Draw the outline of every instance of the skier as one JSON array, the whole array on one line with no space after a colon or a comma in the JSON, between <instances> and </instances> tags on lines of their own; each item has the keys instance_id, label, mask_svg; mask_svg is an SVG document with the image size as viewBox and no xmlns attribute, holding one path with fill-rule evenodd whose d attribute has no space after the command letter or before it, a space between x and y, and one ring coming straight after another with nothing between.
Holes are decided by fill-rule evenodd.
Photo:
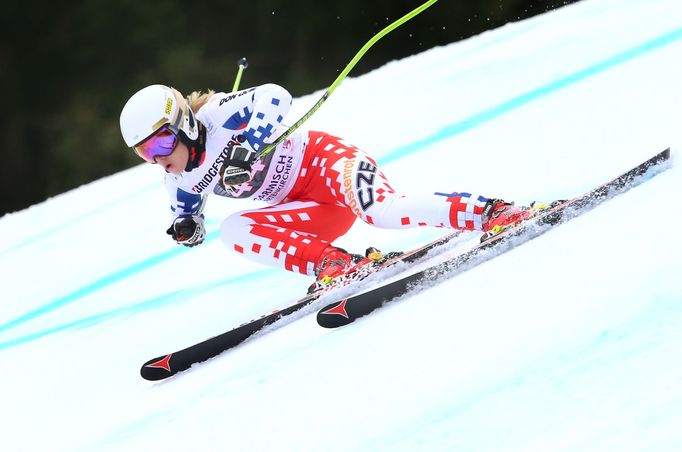
<instances>
[{"instance_id":1,"label":"skier","mask_svg":"<svg viewBox=\"0 0 682 452\"><path fill-rule=\"evenodd\" d=\"M175 89L162 85L151 85L135 93L124 106L119 120L125 144L147 162L160 165L166 172L165 182L170 199L173 218L167 233L178 243L190 247L202 243L205 238L203 211L208 194L265 201L269 207L242 211L227 217L222 223L220 233L223 242L232 250L258 262L317 277L316 288L380 259L376 254L364 256L349 253L333 245L334 241L349 230L357 218L380 228L405 228L427 226L492 232L526 219L532 214L528 208L519 208L504 200L463 193L441 194L407 197L395 190L369 155L342 139L323 132L297 129L266 156L257 155L270 143L274 142L286 129L282 122L290 109L293 97L283 88L273 83L232 93L196 92L185 98Z\"/></svg>"}]
</instances>

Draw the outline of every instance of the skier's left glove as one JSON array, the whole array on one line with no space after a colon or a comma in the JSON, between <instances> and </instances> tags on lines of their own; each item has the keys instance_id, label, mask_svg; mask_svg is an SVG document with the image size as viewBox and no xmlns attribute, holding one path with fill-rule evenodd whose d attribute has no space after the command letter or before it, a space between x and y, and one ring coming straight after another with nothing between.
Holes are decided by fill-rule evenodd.
<instances>
[{"instance_id":1,"label":"skier's left glove","mask_svg":"<svg viewBox=\"0 0 682 452\"><path fill-rule=\"evenodd\" d=\"M200 244L204 241L206 234L203 217L196 215L175 218L173 223L166 232L178 243L188 247L192 247Z\"/></svg>"},{"instance_id":2,"label":"skier's left glove","mask_svg":"<svg viewBox=\"0 0 682 452\"><path fill-rule=\"evenodd\" d=\"M256 152L249 147L244 136L240 135L230 143L232 146L221 171L222 177L222 182L225 187L239 185L248 182L251 178L252 165L256 157Z\"/></svg>"}]
</instances>

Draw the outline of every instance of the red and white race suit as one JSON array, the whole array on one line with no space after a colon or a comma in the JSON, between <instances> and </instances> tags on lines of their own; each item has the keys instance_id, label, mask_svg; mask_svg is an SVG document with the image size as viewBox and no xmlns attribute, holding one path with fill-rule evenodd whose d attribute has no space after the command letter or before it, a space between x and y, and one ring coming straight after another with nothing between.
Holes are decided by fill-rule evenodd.
<instances>
[{"instance_id":1,"label":"red and white race suit","mask_svg":"<svg viewBox=\"0 0 682 452\"><path fill-rule=\"evenodd\" d=\"M482 211L488 199L466 193L434 194L407 197L396 191L372 158L363 151L339 138L322 132L297 130L275 148L273 152L253 162L250 182L237 186L223 187L219 173L226 157L224 149L237 135L243 135L249 145L257 152L286 130L281 124L291 105L291 95L278 85L269 84L231 94L217 93L197 112L196 117L207 128L205 156L197 167L178 176L167 174L166 183L175 217L199 213L207 194L264 201L271 206L238 212L228 217L221 224L221 238L227 247L256 261L313 276L315 264L325 247L349 230L357 218L381 228L407 228L426 226L473 230L483 230Z\"/></svg>"}]
</instances>

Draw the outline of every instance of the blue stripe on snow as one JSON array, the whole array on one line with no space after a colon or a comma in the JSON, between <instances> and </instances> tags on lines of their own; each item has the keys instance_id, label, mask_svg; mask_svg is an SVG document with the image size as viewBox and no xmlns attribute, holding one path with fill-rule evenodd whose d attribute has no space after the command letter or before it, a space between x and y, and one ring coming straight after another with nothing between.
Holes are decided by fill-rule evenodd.
<instances>
[{"instance_id":1,"label":"blue stripe on snow","mask_svg":"<svg viewBox=\"0 0 682 452\"><path fill-rule=\"evenodd\" d=\"M472 129L537 100L561 90L567 87L616 67L657 49L678 41L682 38L682 27L671 32L615 55L603 61L503 102L489 109L474 114L458 122L447 126L430 136L407 145L389 151L377 160L382 164L390 163L408 156L424 148Z\"/></svg>"}]
</instances>

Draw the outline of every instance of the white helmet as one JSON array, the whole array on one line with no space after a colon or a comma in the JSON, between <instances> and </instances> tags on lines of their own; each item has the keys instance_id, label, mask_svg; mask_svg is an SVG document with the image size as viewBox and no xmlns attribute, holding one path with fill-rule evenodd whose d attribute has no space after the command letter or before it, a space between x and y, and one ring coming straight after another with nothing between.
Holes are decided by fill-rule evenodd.
<instances>
[{"instance_id":1,"label":"white helmet","mask_svg":"<svg viewBox=\"0 0 682 452\"><path fill-rule=\"evenodd\" d=\"M148 138L166 124L176 135L180 130L191 140L196 140L198 136L198 128L193 114L187 102L178 91L173 88L157 84L144 88L133 95L124 106L120 116L120 125L122 134L127 146L133 147Z\"/></svg>"}]
</instances>

